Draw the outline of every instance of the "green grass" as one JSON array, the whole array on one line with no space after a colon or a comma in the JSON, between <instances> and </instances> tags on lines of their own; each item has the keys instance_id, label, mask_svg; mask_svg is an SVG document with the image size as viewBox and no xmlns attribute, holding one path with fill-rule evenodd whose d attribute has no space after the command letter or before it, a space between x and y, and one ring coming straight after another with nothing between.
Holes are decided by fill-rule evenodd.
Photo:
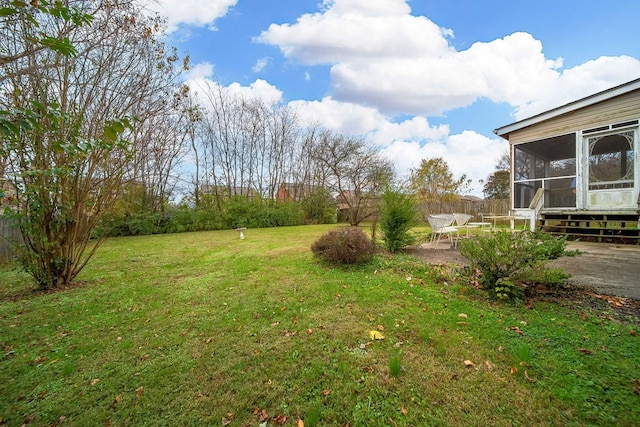
<instances>
[{"instance_id":1,"label":"green grass","mask_svg":"<svg viewBox=\"0 0 640 427\"><path fill-rule=\"evenodd\" d=\"M640 417L640 345L637 320L620 317L605 307L595 308L575 302L537 303L531 308L492 303L472 287L443 282L438 272L409 256L380 257L367 266L337 269L314 262L309 246L331 226L247 230L244 241L233 231L208 232L111 239L78 278L80 286L51 293L32 293L28 276L8 267L0 268L0 425L18 426L28 421L33 425L116 425L183 426L222 425L223 416L234 426L259 426L263 412L269 417L287 416L286 425L294 426L300 417L306 426L451 425L636 425ZM370 343L368 333L380 329L386 339Z\"/></svg>"}]
</instances>

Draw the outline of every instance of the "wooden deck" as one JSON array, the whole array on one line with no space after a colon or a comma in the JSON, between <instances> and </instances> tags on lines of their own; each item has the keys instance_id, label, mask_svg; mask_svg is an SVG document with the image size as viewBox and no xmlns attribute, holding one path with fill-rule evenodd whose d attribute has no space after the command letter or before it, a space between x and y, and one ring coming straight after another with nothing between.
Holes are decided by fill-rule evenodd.
<instances>
[{"instance_id":1,"label":"wooden deck","mask_svg":"<svg viewBox=\"0 0 640 427\"><path fill-rule=\"evenodd\" d=\"M600 242L632 244L640 244L640 233L639 224L640 216L636 213L576 211L575 212L541 213L539 225L543 231L558 235L564 235L571 240L576 240Z\"/></svg>"}]
</instances>

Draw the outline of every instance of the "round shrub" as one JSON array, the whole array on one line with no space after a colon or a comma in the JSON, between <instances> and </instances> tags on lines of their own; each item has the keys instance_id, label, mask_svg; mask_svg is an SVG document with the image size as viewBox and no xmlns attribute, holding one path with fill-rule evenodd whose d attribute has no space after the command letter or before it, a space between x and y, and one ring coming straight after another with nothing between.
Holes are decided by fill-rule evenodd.
<instances>
[{"instance_id":1,"label":"round shrub","mask_svg":"<svg viewBox=\"0 0 640 427\"><path fill-rule=\"evenodd\" d=\"M343 228L334 229L323 235L311 245L311 249L315 256L327 262L335 264L356 264L370 262L375 254L375 246L366 234L359 227L341 227Z\"/></svg>"}]
</instances>

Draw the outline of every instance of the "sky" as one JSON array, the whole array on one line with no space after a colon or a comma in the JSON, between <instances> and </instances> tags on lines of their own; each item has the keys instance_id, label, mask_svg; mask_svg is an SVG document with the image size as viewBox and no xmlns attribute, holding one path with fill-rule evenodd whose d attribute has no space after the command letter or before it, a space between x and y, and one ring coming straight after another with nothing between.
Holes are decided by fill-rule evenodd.
<instances>
[{"instance_id":1,"label":"sky","mask_svg":"<svg viewBox=\"0 0 640 427\"><path fill-rule=\"evenodd\" d=\"M167 43L177 47L182 55L189 54L191 67L183 79L196 91L203 91L207 82L273 103L289 104L303 123L317 122L337 133L362 136L393 162L399 175L405 175L423 159L443 157L457 177L465 173L473 182L470 193L482 196L482 183L494 170L498 159L508 148L508 143L492 133L494 129L640 77L640 2L625 0L598 1L590 0L374 0L142 0L167 19Z\"/></svg>"}]
</instances>

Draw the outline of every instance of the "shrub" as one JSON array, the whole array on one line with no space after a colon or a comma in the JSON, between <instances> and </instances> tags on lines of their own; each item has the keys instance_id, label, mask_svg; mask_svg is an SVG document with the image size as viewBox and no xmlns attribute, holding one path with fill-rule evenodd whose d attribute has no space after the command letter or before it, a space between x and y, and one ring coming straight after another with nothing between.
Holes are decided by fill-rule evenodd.
<instances>
[{"instance_id":1,"label":"shrub","mask_svg":"<svg viewBox=\"0 0 640 427\"><path fill-rule=\"evenodd\" d=\"M245 197L235 196L230 199L227 203L224 215L224 221L226 228L236 228L240 227L259 228L300 225L304 222L304 212L298 203L291 202L279 203L257 199L255 200L250 200Z\"/></svg>"},{"instance_id":2,"label":"shrub","mask_svg":"<svg viewBox=\"0 0 640 427\"><path fill-rule=\"evenodd\" d=\"M531 275L535 272L541 272L546 261L557 258L566 254L566 240L542 233L536 233L524 232L520 233L498 232L489 237L480 237L460 242L460 253L471 262L472 267L480 271L480 285L496 297L504 299L520 299L524 292L523 282L534 282ZM563 277L558 274L558 270L550 270L550 275L542 277L549 282L556 282Z\"/></svg>"},{"instance_id":3,"label":"shrub","mask_svg":"<svg viewBox=\"0 0 640 427\"><path fill-rule=\"evenodd\" d=\"M357 264L370 262L375 254L375 246L364 232L359 227L344 227L329 231L312 244L311 249L315 256L327 262L337 264Z\"/></svg>"},{"instance_id":4,"label":"shrub","mask_svg":"<svg viewBox=\"0 0 640 427\"><path fill-rule=\"evenodd\" d=\"M393 253L415 242L415 236L410 233L410 229L415 225L418 214L418 209L416 201L412 195L394 191L386 191L383 196L383 205L380 214L380 225L383 236L384 245L387 250Z\"/></svg>"},{"instance_id":5,"label":"shrub","mask_svg":"<svg viewBox=\"0 0 640 427\"><path fill-rule=\"evenodd\" d=\"M337 215L336 202L327 189L323 188L316 188L308 195L301 200L300 204L305 216L305 223L314 224L323 223L327 224L332 223L336 223L337 219Z\"/></svg>"}]
</instances>

